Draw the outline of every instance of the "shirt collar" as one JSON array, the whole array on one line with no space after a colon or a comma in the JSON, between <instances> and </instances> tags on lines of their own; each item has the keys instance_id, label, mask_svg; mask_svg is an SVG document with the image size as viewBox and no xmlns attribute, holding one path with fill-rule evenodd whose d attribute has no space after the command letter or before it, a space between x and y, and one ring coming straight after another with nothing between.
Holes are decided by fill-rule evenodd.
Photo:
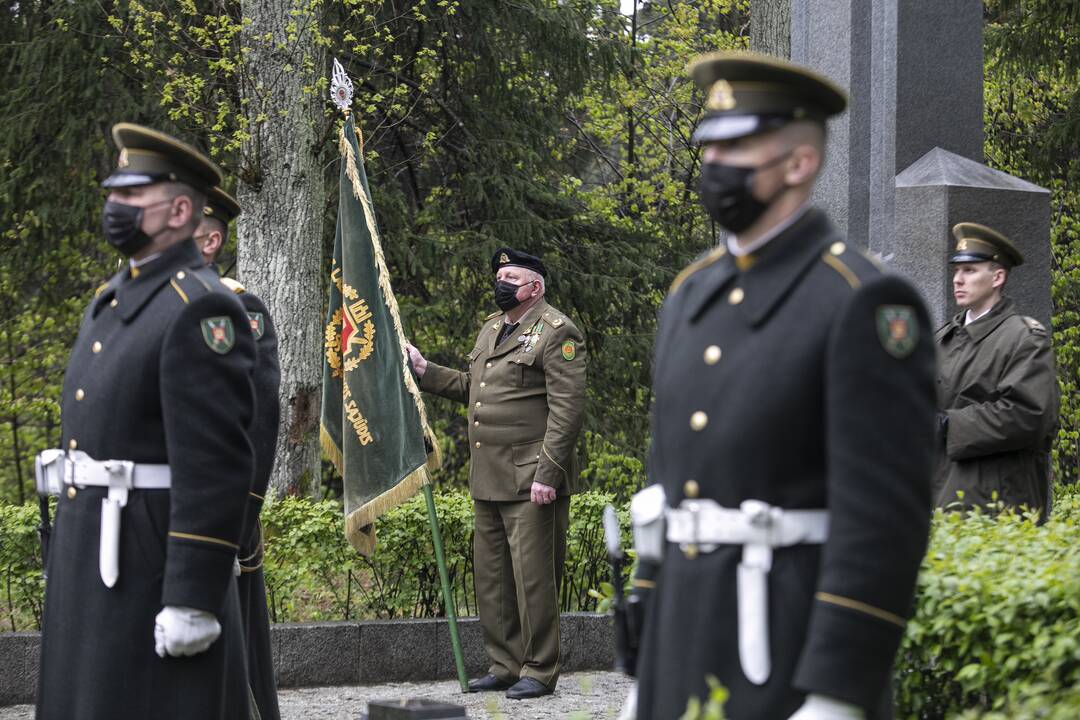
<instances>
[{"instance_id":1,"label":"shirt collar","mask_svg":"<svg viewBox=\"0 0 1080 720\"><path fill-rule=\"evenodd\" d=\"M727 238L727 247L730 253L736 257L746 256L762 248L770 241L782 233L801 218L811 206L810 200L805 202L790 215L778 224L771 228L759 238L748 245L741 247L737 241L737 236L733 234Z\"/></svg>"}]
</instances>

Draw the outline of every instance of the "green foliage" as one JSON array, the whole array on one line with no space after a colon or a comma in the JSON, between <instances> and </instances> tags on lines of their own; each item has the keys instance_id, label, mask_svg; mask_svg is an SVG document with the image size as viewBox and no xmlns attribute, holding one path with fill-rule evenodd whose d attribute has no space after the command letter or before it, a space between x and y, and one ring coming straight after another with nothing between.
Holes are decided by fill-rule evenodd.
<instances>
[{"instance_id":1,"label":"green foliage","mask_svg":"<svg viewBox=\"0 0 1080 720\"><path fill-rule=\"evenodd\" d=\"M995 714L988 717L1034 717L1035 707L1048 708L1065 701L1076 702L1075 688L1080 684L1080 555L1076 551L1077 530L1080 526L1080 491L1060 488L1054 513L1045 525L1037 526L1032 516L1021 516L1008 509L996 515L976 510L968 514L936 512L932 540L919 577L917 610L907 629L898 661L896 698L904 717L925 719L949 717L968 709L1020 714Z\"/></svg>"},{"instance_id":2,"label":"green foliage","mask_svg":"<svg viewBox=\"0 0 1080 720\"><path fill-rule=\"evenodd\" d=\"M0 606L0 631L12 630L39 629L43 610L44 583L38 535L38 509L32 505L18 506L0 503L0 569L2 584L3 602Z\"/></svg>"},{"instance_id":3,"label":"green foliage","mask_svg":"<svg viewBox=\"0 0 1080 720\"><path fill-rule=\"evenodd\" d=\"M704 703L696 695L689 698L685 712L681 715L679 720L725 720L726 716L723 709L729 695L728 690L720 684L715 676L710 675L705 678L709 689L708 695Z\"/></svg>"}]
</instances>

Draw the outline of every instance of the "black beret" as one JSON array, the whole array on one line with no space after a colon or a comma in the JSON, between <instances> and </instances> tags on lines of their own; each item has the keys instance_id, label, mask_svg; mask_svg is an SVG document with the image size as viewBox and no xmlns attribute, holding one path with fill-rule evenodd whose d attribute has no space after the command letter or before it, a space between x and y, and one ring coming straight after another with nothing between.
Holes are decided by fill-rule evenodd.
<instances>
[{"instance_id":1,"label":"black beret","mask_svg":"<svg viewBox=\"0 0 1080 720\"><path fill-rule=\"evenodd\" d=\"M977 223L963 222L957 224L952 228L952 232L957 241L956 251L949 257L949 263L973 263L994 261L1008 268L1023 264L1024 260L1020 252L1007 237L989 227Z\"/></svg>"},{"instance_id":2,"label":"black beret","mask_svg":"<svg viewBox=\"0 0 1080 720\"><path fill-rule=\"evenodd\" d=\"M705 115L694 132L693 141L698 143L739 138L776 129L794 120L811 119L821 122L845 109L847 102L845 93L828 79L795 63L772 57L748 52L726 51L705 54L690 63L688 71L696 85L706 93Z\"/></svg>"},{"instance_id":3,"label":"black beret","mask_svg":"<svg viewBox=\"0 0 1080 720\"><path fill-rule=\"evenodd\" d=\"M500 268L506 266L514 266L524 268L535 271L546 278L546 269L540 258L526 253L520 252L508 247L503 247L495 251L491 263L493 272L497 273Z\"/></svg>"},{"instance_id":4,"label":"black beret","mask_svg":"<svg viewBox=\"0 0 1080 720\"><path fill-rule=\"evenodd\" d=\"M106 188L141 186L164 182L180 182L188 184L197 190L206 193L222 182L221 172L217 165L195 148L164 133L131 123L118 123L112 127L112 136L120 152L117 169L101 184Z\"/></svg>"},{"instance_id":5,"label":"black beret","mask_svg":"<svg viewBox=\"0 0 1080 720\"><path fill-rule=\"evenodd\" d=\"M219 187L214 186L207 195L207 202L204 208L204 215L220 220L226 225L241 213L241 209L237 201L230 195Z\"/></svg>"}]
</instances>

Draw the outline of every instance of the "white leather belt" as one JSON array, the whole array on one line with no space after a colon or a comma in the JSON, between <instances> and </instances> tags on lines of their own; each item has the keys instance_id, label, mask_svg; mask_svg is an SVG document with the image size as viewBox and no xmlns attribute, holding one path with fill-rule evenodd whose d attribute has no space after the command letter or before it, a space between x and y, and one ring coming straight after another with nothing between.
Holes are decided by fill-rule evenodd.
<instances>
[{"instance_id":1,"label":"white leather belt","mask_svg":"<svg viewBox=\"0 0 1080 720\"><path fill-rule=\"evenodd\" d=\"M167 489L171 487L171 473L168 464L146 464L117 460L96 461L80 450L67 452L59 449L51 449L40 452L35 461L35 474L38 493L44 495L59 495L64 485L78 487L95 486L108 488L108 494L102 501L99 549L99 572L104 584L111 588L116 584L119 572L119 548L121 509L126 506L129 491L133 489Z\"/></svg>"},{"instance_id":2,"label":"white leather belt","mask_svg":"<svg viewBox=\"0 0 1080 720\"><path fill-rule=\"evenodd\" d=\"M738 510L724 508L710 499L686 499L677 507L666 511L666 540L679 544L684 553L710 552L720 545L743 545L743 552L737 575L739 646L740 662L747 679L758 686L768 681L771 670L769 647L768 598L768 574L771 568L773 548L804 544L822 544L828 537L828 516L827 510L785 510L757 500L744 501Z\"/></svg>"}]
</instances>

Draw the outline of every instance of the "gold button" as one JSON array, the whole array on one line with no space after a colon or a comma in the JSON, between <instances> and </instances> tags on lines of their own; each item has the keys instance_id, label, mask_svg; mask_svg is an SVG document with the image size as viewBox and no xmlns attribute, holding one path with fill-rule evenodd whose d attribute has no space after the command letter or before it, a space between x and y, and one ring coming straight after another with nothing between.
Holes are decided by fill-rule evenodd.
<instances>
[{"instance_id":1,"label":"gold button","mask_svg":"<svg viewBox=\"0 0 1080 720\"><path fill-rule=\"evenodd\" d=\"M66 493L69 499L74 499L77 494L77 489L73 486L69 486Z\"/></svg>"},{"instance_id":2,"label":"gold button","mask_svg":"<svg viewBox=\"0 0 1080 720\"><path fill-rule=\"evenodd\" d=\"M475 444L475 448L479 449L481 446L481 444L478 440Z\"/></svg>"},{"instance_id":3,"label":"gold button","mask_svg":"<svg viewBox=\"0 0 1080 720\"><path fill-rule=\"evenodd\" d=\"M180 271L176 273L177 280L178 279L183 280L186 276L186 275L184 271Z\"/></svg>"},{"instance_id":4,"label":"gold button","mask_svg":"<svg viewBox=\"0 0 1080 720\"><path fill-rule=\"evenodd\" d=\"M115 297L114 299L112 299L109 306L114 308L118 305L118 301Z\"/></svg>"},{"instance_id":5,"label":"gold button","mask_svg":"<svg viewBox=\"0 0 1080 720\"><path fill-rule=\"evenodd\" d=\"M491 368L492 367L492 363L491 362L487 362L486 365L487 368Z\"/></svg>"},{"instance_id":6,"label":"gold button","mask_svg":"<svg viewBox=\"0 0 1080 720\"><path fill-rule=\"evenodd\" d=\"M684 494L689 498L698 498L700 490L698 483L696 481L691 479L684 484Z\"/></svg>"},{"instance_id":7,"label":"gold button","mask_svg":"<svg viewBox=\"0 0 1080 720\"><path fill-rule=\"evenodd\" d=\"M96 354L102 350L102 343L99 341L95 341L92 345L92 352Z\"/></svg>"},{"instance_id":8,"label":"gold button","mask_svg":"<svg viewBox=\"0 0 1080 720\"><path fill-rule=\"evenodd\" d=\"M480 406L481 408L482 404L479 400L475 403L475 407L479 408Z\"/></svg>"},{"instance_id":9,"label":"gold button","mask_svg":"<svg viewBox=\"0 0 1080 720\"><path fill-rule=\"evenodd\" d=\"M729 304L736 305L742 302L745 296L745 291L741 288L735 288L730 293L728 298Z\"/></svg>"},{"instance_id":10,"label":"gold button","mask_svg":"<svg viewBox=\"0 0 1080 720\"><path fill-rule=\"evenodd\" d=\"M76 439L72 438L69 442L69 448L72 450L76 450L78 445Z\"/></svg>"},{"instance_id":11,"label":"gold button","mask_svg":"<svg viewBox=\"0 0 1080 720\"><path fill-rule=\"evenodd\" d=\"M839 256L845 251L846 247L845 242L838 241L833 243L830 247L830 252L832 255Z\"/></svg>"},{"instance_id":12,"label":"gold button","mask_svg":"<svg viewBox=\"0 0 1080 720\"><path fill-rule=\"evenodd\" d=\"M75 399L78 401L82 401L85 396L84 390L80 388L76 390L75 395Z\"/></svg>"},{"instance_id":13,"label":"gold button","mask_svg":"<svg viewBox=\"0 0 1080 720\"><path fill-rule=\"evenodd\" d=\"M708 418L706 413L702 411L695 411L690 418L690 426L694 431L699 431L705 428L708 422Z\"/></svg>"},{"instance_id":14,"label":"gold button","mask_svg":"<svg viewBox=\"0 0 1080 720\"><path fill-rule=\"evenodd\" d=\"M708 365L715 365L720 361L722 353L721 348L716 345L710 345L705 349L704 356L704 362Z\"/></svg>"},{"instance_id":15,"label":"gold button","mask_svg":"<svg viewBox=\"0 0 1080 720\"><path fill-rule=\"evenodd\" d=\"M486 382L481 382L480 385L481 388L485 388L486 386Z\"/></svg>"},{"instance_id":16,"label":"gold button","mask_svg":"<svg viewBox=\"0 0 1080 720\"><path fill-rule=\"evenodd\" d=\"M684 554L686 558L691 560L695 559L698 555L698 548L696 544L687 544L683 549Z\"/></svg>"}]
</instances>

